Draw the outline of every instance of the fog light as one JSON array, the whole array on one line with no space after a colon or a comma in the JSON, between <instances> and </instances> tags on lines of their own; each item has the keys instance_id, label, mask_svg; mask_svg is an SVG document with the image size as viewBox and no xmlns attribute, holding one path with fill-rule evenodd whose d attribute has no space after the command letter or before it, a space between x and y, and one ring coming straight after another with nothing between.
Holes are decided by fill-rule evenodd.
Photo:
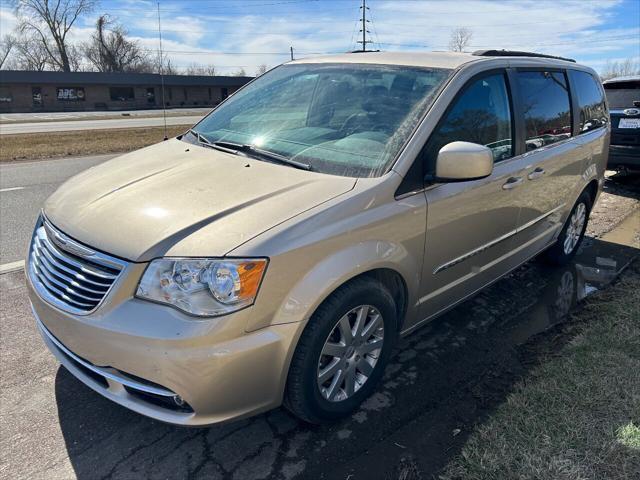
<instances>
[{"instance_id":1,"label":"fog light","mask_svg":"<svg viewBox=\"0 0 640 480\"><path fill-rule=\"evenodd\" d=\"M174 395L173 398L174 403L178 406L181 407L183 406L185 402L184 401L179 395Z\"/></svg>"}]
</instances>

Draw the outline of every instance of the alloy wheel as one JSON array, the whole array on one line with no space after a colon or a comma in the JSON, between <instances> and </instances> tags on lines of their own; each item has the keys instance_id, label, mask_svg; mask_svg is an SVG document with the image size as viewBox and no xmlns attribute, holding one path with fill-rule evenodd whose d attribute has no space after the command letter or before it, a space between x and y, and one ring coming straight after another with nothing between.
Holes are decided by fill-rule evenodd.
<instances>
[{"instance_id":1,"label":"alloy wheel","mask_svg":"<svg viewBox=\"0 0 640 480\"><path fill-rule=\"evenodd\" d=\"M586 219L586 207L584 203L579 203L576 207L571 217L565 234L564 245L564 253L567 255L571 254L574 249L579 242Z\"/></svg>"},{"instance_id":2,"label":"alloy wheel","mask_svg":"<svg viewBox=\"0 0 640 480\"><path fill-rule=\"evenodd\" d=\"M323 397L332 402L339 402L351 397L365 384L372 374L380 356L384 340L384 324L382 315L375 307L368 305L361 305L352 309L340 318L331 331L324 344L319 359L317 371L317 383Z\"/></svg>"}]
</instances>

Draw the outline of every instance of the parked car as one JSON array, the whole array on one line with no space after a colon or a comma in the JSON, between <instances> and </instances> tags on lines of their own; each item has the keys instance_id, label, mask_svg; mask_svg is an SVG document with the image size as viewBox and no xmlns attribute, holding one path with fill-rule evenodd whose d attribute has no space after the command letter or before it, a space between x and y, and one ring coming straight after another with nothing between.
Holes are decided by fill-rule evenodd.
<instances>
[{"instance_id":1,"label":"parked car","mask_svg":"<svg viewBox=\"0 0 640 480\"><path fill-rule=\"evenodd\" d=\"M48 347L73 375L102 395L141 414L178 425L205 425L255 414L283 404L308 422L325 422L350 414L377 386L399 337L410 333L540 253L554 263L567 264L581 243L591 208L603 185L610 136L603 89L594 71L568 60L521 52L487 51L474 53L355 53L297 60L271 70L238 91L185 134L96 166L69 180L47 200L35 229L25 269L36 322Z\"/></svg>"},{"instance_id":2,"label":"parked car","mask_svg":"<svg viewBox=\"0 0 640 480\"><path fill-rule=\"evenodd\" d=\"M603 82L609 106L612 128L611 141L608 165L610 169L628 172L640 172L640 76L625 76L607 80Z\"/></svg>"}]
</instances>

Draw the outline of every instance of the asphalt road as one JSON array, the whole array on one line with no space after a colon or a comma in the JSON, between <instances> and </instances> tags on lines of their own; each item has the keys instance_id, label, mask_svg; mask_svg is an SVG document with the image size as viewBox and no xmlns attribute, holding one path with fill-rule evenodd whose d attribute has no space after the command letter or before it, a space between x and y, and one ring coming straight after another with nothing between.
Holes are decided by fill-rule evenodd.
<instances>
[{"instance_id":1,"label":"asphalt road","mask_svg":"<svg viewBox=\"0 0 640 480\"><path fill-rule=\"evenodd\" d=\"M34 133L41 133L67 131L113 129L151 127L157 127L165 125L163 117L125 117L121 119L82 120L64 121L0 124L0 135ZM202 118L202 114L189 116L167 117L166 121L167 125L179 125L194 124Z\"/></svg>"},{"instance_id":2,"label":"asphalt road","mask_svg":"<svg viewBox=\"0 0 640 480\"><path fill-rule=\"evenodd\" d=\"M149 110L96 111L64 112L40 112L8 113L0 114L0 121L5 122L12 122L16 123L49 120L80 120L84 118L107 117L122 115L134 117L147 116L162 117L162 110L155 109ZM172 116L188 114L197 115L204 115L210 111L212 107L198 108L181 108L167 109L167 116Z\"/></svg>"},{"instance_id":3,"label":"asphalt road","mask_svg":"<svg viewBox=\"0 0 640 480\"><path fill-rule=\"evenodd\" d=\"M0 477L39 479L166 479L173 478L208 479L362 479L431 478L460 450L473 426L506 400L515 383L540 359L532 358L530 340L539 333L563 322L584 296L605 288L639 252L640 211L627 218L621 227L600 238L587 238L573 264L557 270L533 261L401 342L378 389L350 418L332 425L315 427L299 422L281 408L247 420L200 429L179 428L155 422L107 401L78 381L56 362L37 334L26 296L22 271L0 275L0 405Z\"/></svg>"},{"instance_id":4,"label":"asphalt road","mask_svg":"<svg viewBox=\"0 0 640 480\"><path fill-rule=\"evenodd\" d=\"M61 184L67 179L85 169L103 162L116 155L101 155L97 156L69 158L28 162L20 162L0 164L0 266L23 259L38 214L46 198Z\"/></svg>"}]
</instances>

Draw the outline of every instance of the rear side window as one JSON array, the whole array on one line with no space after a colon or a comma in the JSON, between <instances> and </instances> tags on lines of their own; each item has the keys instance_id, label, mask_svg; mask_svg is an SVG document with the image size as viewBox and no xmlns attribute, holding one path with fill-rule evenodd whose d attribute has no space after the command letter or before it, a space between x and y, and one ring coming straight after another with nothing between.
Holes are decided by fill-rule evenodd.
<instances>
[{"instance_id":1,"label":"rear side window","mask_svg":"<svg viewBox=\"0 0 640 480\"><path fill-rule=\"evenodd\" d=\"M456 100L430 138L426 148L427 158L427 172L433 171L437 155L440 149L447 144L456 141L464 141L480 144L491 148L495 161L499 161L513 156L511 118L510 104L504 74L499 73L476 80L466 86L462 93Z\"/></svg>"},{"instance_id":2,"label":"rear side window","mask_svg":"<svg viewBox=\"0 0 640 480\"><path fill-rule=\"evenodd\" d=\"M605 103L604 95L600 87L593 76L586 72L572 70L570 73L576 91L578 106L580 110L579 129L580 133L587 132L606 125L609 118Z\"/></svg>"},{"instance_id":3,"label":"rear side window","mask_svg":"<svg viewBox=\"0 0 640 480\"><path fill-rule=\"evenodd\" d=\"M517 75L520 93L524 111L526 134L526 150L532 150L561 141L571 136L571 124L570 101L566 77L563 72L537 71L519 71Z\"/></svg>"}]
</instances>

